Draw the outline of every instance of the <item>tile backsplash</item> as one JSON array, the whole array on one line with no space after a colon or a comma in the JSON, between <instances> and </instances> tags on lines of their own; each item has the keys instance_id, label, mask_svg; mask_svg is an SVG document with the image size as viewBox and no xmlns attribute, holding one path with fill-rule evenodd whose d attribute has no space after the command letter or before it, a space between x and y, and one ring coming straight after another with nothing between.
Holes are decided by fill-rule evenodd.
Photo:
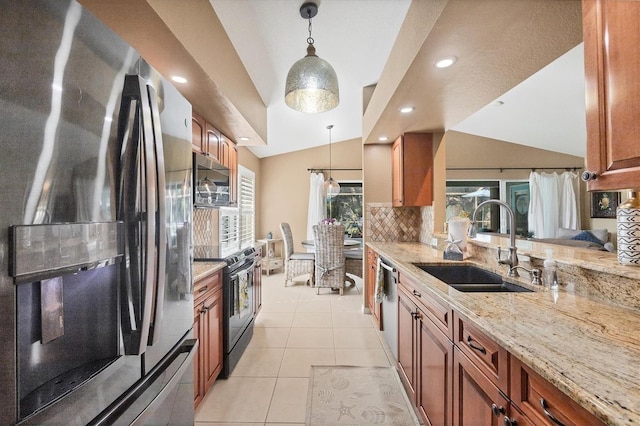
<instances>
[{"instance_id":1,"label":"tile backsplash","mask_svg":"<svg viewBox=\"0 0 640 426\"><path fill-rule=\"evenodd\" d=\"M419 241L426 244L429 244L433 230L433 208L429 206L423 207L394 207L389 203L367 203L365 209L366 219L366 239L371 241L382 242L415 242Z\"/></svg>"}]
</instances>

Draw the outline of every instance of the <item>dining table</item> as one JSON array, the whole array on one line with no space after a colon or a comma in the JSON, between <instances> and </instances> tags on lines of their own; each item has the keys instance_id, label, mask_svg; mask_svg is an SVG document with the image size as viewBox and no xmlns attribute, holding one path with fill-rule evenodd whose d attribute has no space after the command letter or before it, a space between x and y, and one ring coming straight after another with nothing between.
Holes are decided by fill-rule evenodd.
<instances>
[{"instance_id":1,"label":"dining table","mask_svg":"<svg viewBox=\"0 0 640 426\"><path fill-rule=\"evenodd\" d=\"M361 248L361 241L353 239L347 239L345 238L344 242L344 246L345 250L351 250ZM308 252L313 252L315 249L315 240L303 240L301 243L303 247L307 249Z\"/></svg>"}]
</instances>

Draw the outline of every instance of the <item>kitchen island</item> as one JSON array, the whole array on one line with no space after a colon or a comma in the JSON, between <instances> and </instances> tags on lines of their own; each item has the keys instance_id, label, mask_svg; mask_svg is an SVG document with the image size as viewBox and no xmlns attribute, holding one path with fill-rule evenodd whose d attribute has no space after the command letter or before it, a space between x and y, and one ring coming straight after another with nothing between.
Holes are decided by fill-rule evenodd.
<instances>
[{"instance_id":1,"label":"kitchen island","mask_svg":"<svg viewBox=\"0 0 640 426\"><path fill-rule=\"evenodd\" d=\"M573 291L573 284L554 292L540 287L529 293L461 293L416 267L412 263L448 263L442 259L442 252L421 243L384 243L370 242L366 244L393 264L414 281L430 296L447 304L519 360L606 424L617 425L640 425L640 311L633 306L608 303L600 297L593 297ZM487 268L482 255L466 261ZM531 288L526 277L520 277L520 284ZM633 277L639 272L634 269L626 268ZM585 252L583 258L575 261L582 262L591 255ZM612 265L612 269L619 270L618 266Z\"/></svg>"}]
</instances>

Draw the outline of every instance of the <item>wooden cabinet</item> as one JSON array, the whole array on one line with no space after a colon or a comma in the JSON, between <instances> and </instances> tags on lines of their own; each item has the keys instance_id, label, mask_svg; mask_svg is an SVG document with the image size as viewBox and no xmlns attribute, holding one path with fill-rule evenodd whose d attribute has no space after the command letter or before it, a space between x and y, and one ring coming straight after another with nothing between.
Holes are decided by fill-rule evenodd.
<instances>
[{"instance_id":1,"label":"wooden cabinet","mask_svg":"<svg viewBox=\"0 0 640 426\"><path fill-rule=\"evenodd\" d=\"M523 415L527 416L535 425L547 425L551 426L561 424L568 426L589 425L595 426L604 424L548 382L512 356L511 361L511 387L510 396L513 405L517 406Z\"/></svg>"},{"instance_id":2,"label":"wooden cabinet","mask_svg":"<svg viewBox=\"0 0 640 426\"><path fill-rule=\"evenodd\" d=\"M219 156L220 142L221 135L219 131L209 123L206 123L205 126L203 147L203 151L202 153L210 157L216 161L220 162Z\"/></svg>"},{"instance_id":3,"label":"wooden cabinet","mask_svg":"<svg viewBox=\"0 0 640 426\"><path fill-rule=\"evenodd\" d=\"M383 325L381 319L381 303L375 303L375 292L377 280L377 269L378 253L374 250L370 248L367 248L367 271L365 279L365 294L367 306L375 321L377 329L381 329Z\"/></svg>"},{"instance_id":4,"label":"wooden cabinet","mask_svg":"<svg viewBox=\"0 0 640 426\"><path fill-rule=\"evenodd\" d=\"M204 144L205 139L204 138L206 123L204 119L200 116L194 112L192 115L192 151L200 153L205 153L207 150Z\"/></svg>"},{"instance_id":5,"label":"wooden cabinet","mask_svg":"<svg viewBox=\"0 0 640 426\"><path fill-rule=\"evenodd\" d=\"M194 322L193 327L194 335L199 341L199 346L194 363L194 399L196 408L221 371L223 359L223 328L222 287L222 271L218 271L196 282L194 286Z\"/></svg>"},{"instance_id":6,"label":"wooden cabinet","mask_svg":"<svg viewBox=\"0 0 640 426\"><path fill-rule=\"evenodd\" d=\"M283 257L283 239L263 239L258 241L264 244L264 252L262 262L262 270L266 272L268 276L272 270L282 269L284 264Z\"/></svg>"},{"instance_id":7,"label":"wooden cabinet","mask_svg":"<svg viewBox=\"0 0 640 426\"><path fill-rule=\"evenodd\" d=\"M396 140L392 146L392 200L393 206L424 206L431 205L433 200L433 154L432 133L405 133Z\"/></svg>"},{"instance_id":8,"label":"wooden cabinet","mask_svg":"<svg viewBox=\"0 0 640 426\"><path fill-rule=\"evenodd\" d=\"M638 117L640 113L640 76L637 71L640 67L640 2L617 0L583 0L583 22L586 94L587 144L587 170L596 174L596 178L587 182L587 190L608 190L640 187L640 121Z\"/></svg>"},{"instance_id":9,"label":"wooden cabinet","mask_svg":"<svg viewBox=\"0 0 640 426\"><path fill-rule=\"evenodd\" d=\"M410 397L416 405L419 413L425 423L433 425L452 425L452 368L453 345L447 333L448 325L443 326L438 319L434 318L433 313L447 308L416 291L409 279L400 275L398 318L399 329L398 342L398 365L401 378Z\"/></svg>"}]
</instances>

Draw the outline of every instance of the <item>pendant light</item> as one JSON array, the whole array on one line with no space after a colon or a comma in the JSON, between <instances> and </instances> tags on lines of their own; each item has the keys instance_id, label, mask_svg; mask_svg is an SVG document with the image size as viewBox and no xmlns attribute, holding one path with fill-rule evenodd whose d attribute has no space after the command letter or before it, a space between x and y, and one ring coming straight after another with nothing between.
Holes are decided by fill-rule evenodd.
<instances>
[{"instance_id":1,"label":"pendant light","mask_svg":"<svg viewBox=\"0 0 640 426\"><path fill-rule=\"evenodd\" d=\"M331 130L333 127L333 125L329 125L326 127L329 131L329 151L330 157L329 174L329 178L324 184L324 188L328 198L331 199L338 195L340 192L340 185L332 178L331 173L332 169L331 154Z\"/></svg>"},{"instance_id":2,"label":"pendant light","mask_svg":"<svg viewBox=\"0 0 640 426\"><path fill-rule=\"evenodd\" d=\"M291 108L300 112L313 113L325 112L336 107L339 102L339 92L337 76L332 66L326 61L318 57L315 52L314 41L311 35L312 31L311 19L318 13L318 5L313 2L307 2L300 7L300 14L303 19L308 19L308 29L309 35L307 39L307 55L293 64L287 75L285 91L285 103Z\"/></svg>"}]
</instances>

